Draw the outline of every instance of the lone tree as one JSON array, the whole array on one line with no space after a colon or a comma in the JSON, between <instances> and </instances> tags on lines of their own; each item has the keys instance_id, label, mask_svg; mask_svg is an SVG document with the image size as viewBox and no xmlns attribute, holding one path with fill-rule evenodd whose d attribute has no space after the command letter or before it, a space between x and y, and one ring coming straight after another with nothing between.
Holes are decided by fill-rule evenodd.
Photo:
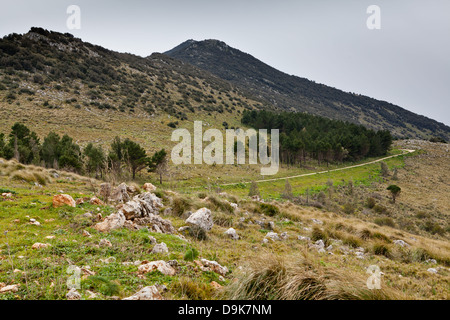
<instances>
[{"instance_id":1,"label":"lone tree","mask_svg":"<svg viewBox=\"0 0 450 320\"><path fill-rule=\"evenodd\" d=\"M159 151L155 152L155 154L149 159L148 164L149 169L147 170L150 172L155 172L160 175L159 176L160 180L160 184L162 184L162 176L166 174L168 171L168 164L167 153L164 148Z\"/></svg>"},{"instance_id":2,"label":"lone tree","mask_svg":"<svg viewBox=\"0 0 450 320\"><path fill-rule=\"evenodd\" d=\"M148 158L145 151L138 143L134 142L127 138L122 144L123 158L129 167L131 171L133 180L135 177L136 173L145 168L147 164Z\"/></svg>"},{"instance_id":3,"label":"lone tree","mask_svg":"<svg viewBox=\"0 0 450 320\"><path fill-rule=\"evenodd\" d=\"M386 189L390 191L392 196L393 202L394 204L396 200L396 199L399 195L401 191L401 188L399 186L395 185L391 185Z\"/></svg>"}]
</instances>

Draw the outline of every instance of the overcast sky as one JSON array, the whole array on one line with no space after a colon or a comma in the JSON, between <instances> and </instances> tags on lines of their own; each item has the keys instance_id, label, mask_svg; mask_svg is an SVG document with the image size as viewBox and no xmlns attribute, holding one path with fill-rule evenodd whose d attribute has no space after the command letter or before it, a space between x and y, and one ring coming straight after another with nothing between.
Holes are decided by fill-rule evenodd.
<instances>
[{"instance_id":1,"label":"overcast sky","mask_svg":"<svg viewBox=\"0 0 450 320\"><path fill-rule=\"evenodd\" d=\"M140 0L115 1L55 0L25 1L21 0L7 1L1 0L0 11L0 36L12 33L26 33L33 25L60 32L69 32L81 39L113 50L147 56L154 52L164 52L187 40L217 39L245 52L286 73L303 77L347 91L358 93L396 104L404 108L450 125L450 0L339 0L281 0L277 1L257 0L166 0L162 1ZM66 25L68 5L77 4L81 10L81 30L69 30ZM366 12L369 5L378 5L381 10L381 30L369 30L365 24L369 16Z\"/></svg>"}]
</instances>

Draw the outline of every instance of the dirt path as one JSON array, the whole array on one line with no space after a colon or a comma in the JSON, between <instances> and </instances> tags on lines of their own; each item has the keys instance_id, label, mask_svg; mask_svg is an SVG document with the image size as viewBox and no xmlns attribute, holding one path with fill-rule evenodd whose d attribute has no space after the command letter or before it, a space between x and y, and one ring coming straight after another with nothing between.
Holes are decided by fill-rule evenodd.
<instances>
[{"instance_id":1,"label":"dirt path","mask_svg":"<svg viewBox=\"0 0 450 320\"><path fill-rule=\"evenodd\" d=\"M329 170L309 173L297 175L278 178L260 180L256 180L255 183L266 182L276 181L295 178L315 175L332 172L337 171L347 170L353 168L364 166L372 164L386 160L392 158L404 155L415 151L417 150L400 149L405 152L401 154L389 156L365 163L350 166L346 167ZM240 184L240 183L247 184L252 183L250 182L239 182L235 183L221 184L221 186L228 186Z\"/></svg>"}]
</instances>

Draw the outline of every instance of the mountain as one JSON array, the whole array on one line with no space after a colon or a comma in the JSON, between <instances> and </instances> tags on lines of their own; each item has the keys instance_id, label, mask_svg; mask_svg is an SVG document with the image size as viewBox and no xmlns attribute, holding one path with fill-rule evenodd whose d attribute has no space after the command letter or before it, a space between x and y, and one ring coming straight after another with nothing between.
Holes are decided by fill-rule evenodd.
<instances>
[{"instance_id":1,"label":"mountain","mask_svg":"<svg viewBox=\"0 0 450 320\"><path fill-rule=\"evenodd\" d=\"M286 74L264 63L252 56L229 46L225 43L217 40L211 40L199 41L189 40L164 53L171 57L188 63L210 72L223 79L232 83L244 92L257 99L266 105L271 105L281 109L310 113L323 116L362 124L373 129L388 129L397 137L431 138L429 136L439 136L448 141L450 140L450 127L421 115L419 115L387 102L378 100L365 96L346 92L299 77Z\"/></svg>"},{"instance_id":2,"label":"mountain","mask_svg":"<svg viewBox=\"0 0 450 320\"><path fill-rule=\"evenodd\" d=\"M117 134L139 140L150 148L155 148L156 142L166 146L170 138L170 127L190 125L193 120L200 119L207 120L209 125L220 127L225 122L231 126L239 126L242 110L255 108L261 104L249 98L232 84L202 69L160 53L155 53L146 58L126 53L119 53L83 41L70 34L50 31L35 27L25 34L11 34L0 39L0 133L7 133L15 122L25 123L40 136L45 135L51 130L69 133L84 142L111 139ZM149 139L148 129L159 138L152 143Z\"/></svg>"}]
</instances>

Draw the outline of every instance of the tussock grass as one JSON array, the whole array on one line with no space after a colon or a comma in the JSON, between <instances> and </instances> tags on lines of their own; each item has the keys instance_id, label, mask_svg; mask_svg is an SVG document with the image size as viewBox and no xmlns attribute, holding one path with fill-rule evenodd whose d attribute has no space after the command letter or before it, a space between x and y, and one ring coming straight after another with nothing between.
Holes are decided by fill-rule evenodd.
<instances>
[{"instance_id":1,"label":"tussock grass","mask_svg":"<svg viewBox=\"0 0 450 320\"><path fill-rule=\"evenodd\" d=\"M344 271L330 266L324 267L305 253L281 257L271 253L266 253L256 257L247 263L241 272L237 273L237 281L229 285L225 293L225 298L244 300L385 300L407 299L410 298L399 291L382 285L381 290L370 290L367 286L367 277L349 270Z\"/></svg>"}]
</instances>

